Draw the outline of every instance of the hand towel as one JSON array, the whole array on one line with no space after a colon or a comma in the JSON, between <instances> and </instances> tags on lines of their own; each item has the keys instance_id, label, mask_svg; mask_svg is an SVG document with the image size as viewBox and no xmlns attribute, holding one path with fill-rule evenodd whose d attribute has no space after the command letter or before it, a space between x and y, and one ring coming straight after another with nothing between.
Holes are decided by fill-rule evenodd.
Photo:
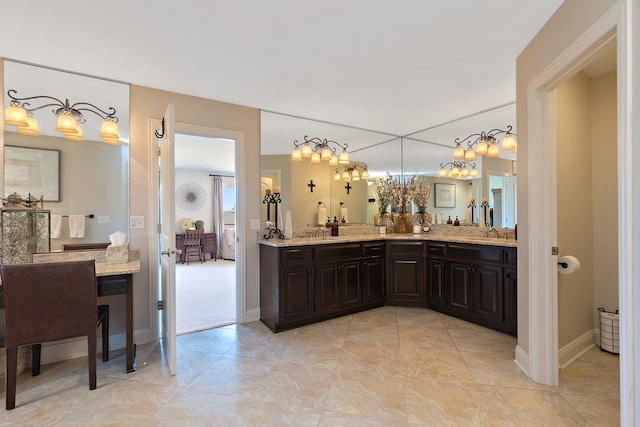
<instances>
[{"instance_id":1,"label":"hand towel","mask_svg":"<svg viewBox=\"0 0 640 427\"><path fill-rule=\"evenodd\" d=\"M318 208L317 223L320 226L324 226L327 221L327 211L325 206L321 205Z\"/></svg>"},{"instance_id":2,"label":"hand towel","mask_svg":"<svg viewBox=\"0 0 640 427\"><path fill-rule=\"evenodd\" d=\"M85 215L69 215L69 222L70 238L84 238L85 234Z\"/></svg>"},{"instance_id":3,"label":"hand towel","mask_svg":"<svg viewBox=\"0 0 640 427\"><path fill-rule=\"evenodd\" d=\"M348 223L348 212L347 207L343 206L340 209L340 214L342 219L344 223Z\"/></svg>"},{"instance_id":4,"label":"hand towel","mask_svg":"<svg viewBox=\"0 0 640 427\"><path fill-rule=\"evenodd\" d=\"M61 238L62 232L62 215L51 215L50 220L50 237L55 239L60 238Z\"/></svg>"}]
</instances>

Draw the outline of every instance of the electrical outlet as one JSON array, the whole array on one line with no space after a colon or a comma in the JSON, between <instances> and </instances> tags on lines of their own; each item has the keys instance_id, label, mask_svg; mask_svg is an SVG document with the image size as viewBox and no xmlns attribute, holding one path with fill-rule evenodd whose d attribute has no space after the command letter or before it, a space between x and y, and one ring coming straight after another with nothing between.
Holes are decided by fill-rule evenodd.
<instances>
[{"instance_id":1,"label":"electrical outlet","mask_svg":"<svg viewBox=\"0 0 640 427\"><path fill-rule=\"evenodd\" d=\"M250 222L250 229L253 230L260 230L260 220L258 219L251 219Z\"/></svg>"},{"instance_id":2,"label":"electrical outlet","mask_svg":"<svg viewBox=\"0 0 640 427\"><path fill-rule=\"evenodd\" d=\"M110 223L110 216L98 216L97 219L98 223L105 224L106 224Z\"/></svg>"},{"instance_id":3,"label":"electrical outlet","mask_svg":"<svg viewBox=\"0 0 640 427\"><path fill-rule=\"evenodd\" d=\"M133 229L140 229L144 228L144 216L131 216L130 219L130 228Z\"/></svg>"}]
</instances>

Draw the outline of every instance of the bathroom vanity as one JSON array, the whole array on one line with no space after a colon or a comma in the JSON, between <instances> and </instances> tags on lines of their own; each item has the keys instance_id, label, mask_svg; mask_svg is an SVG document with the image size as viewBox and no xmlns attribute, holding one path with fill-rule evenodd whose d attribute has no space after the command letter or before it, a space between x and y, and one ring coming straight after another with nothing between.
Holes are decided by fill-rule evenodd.
<instances>
[{"instance_id":1,"label":"bathroom vanity","mask_svg":"<svg viewBox=\"0 0 640 427\"><path fill-rule=\"evenodd\" d=\"M296 239L284 241L260 241L261 321L274 332L280 331L384 305L425 307L481 325L513 335L517 334L517 270L516 266L517 250L515 241L500 239L469 239L462 237L418 235L363 235L333 239Z\"/></svg>"}]
</instances>

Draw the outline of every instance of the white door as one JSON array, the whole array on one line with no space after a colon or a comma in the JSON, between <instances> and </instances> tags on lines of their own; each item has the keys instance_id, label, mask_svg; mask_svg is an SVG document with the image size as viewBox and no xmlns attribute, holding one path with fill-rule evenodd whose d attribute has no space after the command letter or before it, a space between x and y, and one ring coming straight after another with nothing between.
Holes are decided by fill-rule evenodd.
<instances>
[{"instance_id":1,"label":"white door","mask_svg":"<svg viewBox=\"0 0 640 427\"><path fill-rule=\"evenodd\" d=\"M170 375L176 375L176 292L175 283L176 279L175 232L175 207L174 203L175 186L173 170L175 145L174 130L174 105L169 103L163 121L163 128L160 140L159 185L159 241L160 253L159 262L161 298L163 302L162 319L162 331L163 345Z\"/></svg>"}]
</instances>

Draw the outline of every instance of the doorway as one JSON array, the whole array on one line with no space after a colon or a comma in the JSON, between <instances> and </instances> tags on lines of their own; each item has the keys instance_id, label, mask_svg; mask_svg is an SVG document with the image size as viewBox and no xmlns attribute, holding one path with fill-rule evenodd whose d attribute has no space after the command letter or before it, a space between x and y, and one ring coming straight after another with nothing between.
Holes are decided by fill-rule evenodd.
<instances>
[{"instance_id":1,"label":"doorway","mask_svg":"<svg viewBox=\"0 0 640 427\"><path fill-rule=\"evenodd\" d=\"M184 253L176 255L176 334L181 335L236 323L237 319L235 248L236 206L235 140L207 135L199 135L175 132L175 209L177 244L187 229L204 229L201 245L202 252L190 255Z\"/></svg>"}]
</instances>

